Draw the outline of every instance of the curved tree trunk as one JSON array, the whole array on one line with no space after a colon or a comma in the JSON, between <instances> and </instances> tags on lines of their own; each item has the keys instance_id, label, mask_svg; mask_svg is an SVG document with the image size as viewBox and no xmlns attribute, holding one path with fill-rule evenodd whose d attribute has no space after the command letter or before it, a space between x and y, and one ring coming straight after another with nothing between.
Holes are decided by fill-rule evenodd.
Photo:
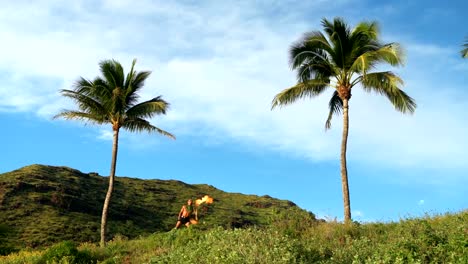
<instances>
[{"instance_id":1,"label":"curved tree trunk","mask_svg":"<svg viewBox=\"0 0 468 264\"><path fill-rule=\"evenodd\" d=\"M342 189L343 193L344 211L344 217L345 223L349 223L351 220L351 212L349 192L347 169L346 155L349 124L349 118L348 109L349 111L348 100L350 99L343 99L343 128L341 148L341 167Z\"/></svg>"},{"instance_id":2,"label":"curved tree trunk","mask_svg":"<svg viewBox=\"0 0 468 264\"><path fill-rule=\"evenodd\" d=\"M114 129L113 138L113 144L112 155L111 168L109 178L109 184L107 193L105 199L102 213L101 224L101 232L100 247L104 247L106 243L107 220L108 210L113 190L116 166L118 147L118 141L119 131L118 129Z\"/></svg>"}]
</instances>

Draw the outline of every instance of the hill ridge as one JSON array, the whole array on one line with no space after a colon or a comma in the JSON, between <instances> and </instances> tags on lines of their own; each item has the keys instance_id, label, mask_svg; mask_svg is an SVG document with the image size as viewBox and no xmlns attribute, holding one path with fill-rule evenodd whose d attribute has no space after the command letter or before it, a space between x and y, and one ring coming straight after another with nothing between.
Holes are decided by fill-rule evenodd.
<instances>
[{"instance_id":1,"label":"hill ridge","mask_svg":"<svg viewBox=\"0 0 468 264\"><path fill-rule=\"evenodd\" d=\"M94 172L85 173L71 167L33 164L12 171L0 174L0 222L9 229L8 241L19 247L27 246L32 247L47 245L64 240L72 240L77 242L98 241L101 209L107 187L107 177ZM111 237L118 234L132 238L137 236L171 229L175 224L178 211L188 198L200 197L207 194L215 198L213 205L200 207L200 223L197 228L208 229L219 226L227 228L268 225L276 214L291 210L300 211L305 215L314 215L301 209L291 201L276 199L266 195L262 196L237 193L228 193L207 184L190 184L177 180L145 179L117 176L115 184L115 188L109 211L109 233Z\"/></svg>"}]
</instances>

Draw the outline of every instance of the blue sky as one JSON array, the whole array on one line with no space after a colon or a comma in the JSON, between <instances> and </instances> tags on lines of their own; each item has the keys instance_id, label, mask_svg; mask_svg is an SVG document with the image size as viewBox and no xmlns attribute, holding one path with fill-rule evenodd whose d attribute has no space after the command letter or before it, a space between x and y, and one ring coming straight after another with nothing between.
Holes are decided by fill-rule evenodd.
<instances>
[{"instance_id":1,"label":"blue sky","mask_svg":"<svg viewBox=\"0 0 468 264\"><path fill-rule=\"evenodd\" d=\"M128 0L86 1L19 1L2 1L0 12L0 31L3 39L0 54L0 119L3 125L0 131L3 149L0 155L0 172L6 172L33 163L74 167L82 171L108 175L111 152L111 128L50 119L62 109L75 107L57 92L70 87L79 76L90 78L97 76L99 60L115 58L128 68L133 58L138 58L137 69L153 71L141 94L142 100L161 95L172 104L168 115L154 118L152 123L177 135L176 142L157 135L121 133L117 175L143 178L175 179L190 183L206 183L226 191L270 196L290 200L321 217L342 219L343 211L339 166L341 131L340 118L336 118L330 131L324 131L329 94L272 111L269 106L275 94L295 83L294 73L288 67L288 47L306 31L320 29L321 18L343 17L352 25L363 20L379 21L383 41L400 42L406 53L406 67L394 69L405 81L404 90L417 100L418 106L415 114L405 116L395 111L385 98L355 90L350 105L350 135L348 147L348 164L353 218L360 221L389 221L404 217L468 209L468 161L466 151L468 147L468 126L465 109L468 105L468 61L460 58L459 50L468 33L465 11L468 7L467 1L386 1L339 0L297 1L132 1Z\"/></svg>"}]
</instances>

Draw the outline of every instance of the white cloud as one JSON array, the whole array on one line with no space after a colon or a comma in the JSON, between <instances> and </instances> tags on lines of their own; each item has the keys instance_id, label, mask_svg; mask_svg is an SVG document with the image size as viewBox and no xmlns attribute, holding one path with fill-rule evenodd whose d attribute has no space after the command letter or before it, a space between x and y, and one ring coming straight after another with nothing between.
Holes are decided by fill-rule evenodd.
<instances>
[{"instance_id":1,"label":"white cloud","mask_svg":"<svg viewBox=\"0 0 468 264\"><path fill-rule=\"evenodd\" d=\"M363 212L358 210L353 210L352 212L352 216L356 218L360 218L364 216Z\"/></svg>"},{"instance_id":2,"label":"white cloud","mask_svg":"<svg viewBox=\"0 0 468 264\"><path fill-rule=\"evenodd\" d=\"M97 137L98 139L106 141L112 141L113 139L113 132L111 130L101 129L99 131L99 135Z\"/></svg>"},{"instance_id":3,"label":"white cloud","mask_svg":"<svg viewBox=\"0 0 468 264\"><path fill-rule=\"evenodd\" d=\"M138 58L137 70L154 70L142 94L142 100L161 94L171 103L172 108L166 117L154 120L159 126L179 135L210 135L206 138L235 140L246 145L272 149L315 160L334 160L338 158L341 133L341 118L336 116L332 130L324 132L324 123L327 113L328 96L303 101L294 105L270 111L271 100L275 94L294 83L294 75L287 65L287 52L289 45L305 31L319 27L318 21L303 20L298 11L289 10L289 3L244 1L230 5L213 1L195 5L160 2L140 1L129 9L129 1L119 0L97 4L86 1L76 1L71 5L58 1L37 2L33 5L21 1L9 2L0 12L0 31L5 40L0 51L0 78L5 85L0 86L0 111L32 111L48 117L62 108L72 107L71 103L58 96L57 91L71 86L77 76L92 78L98 73L98 60L114 57L127 66L134 57ZM435 74L454 61L444 59L452 49L412 42L408 48L408 67L399 70L407 82L408 93L416 98L419 106L414 116L404 116L396 112L385 98L365 94L356 90L350 103L350 125L349 160L370 165L411 168L426 167L437 169L453 167L463 169L468 168L464 153L468 146L465 136L468 132L463 111L467 104L466 94L450 93L463 85L447 75ZM322 17L329 9L317 4L315 11L308 11L308 17ZM438 68L432 68L428 76L423 66L438 60ZM109 140L109 133L101 131L99 138ZM462 74L463 67L454 67L452 73ZM115 24L115 16L126 22ZM346 5L346 1L339 1L333 5Z\"/></svg>"},{"instance_id":4,"label":"white cloud","mask_svg":"<svg viewBox=\"0 0 468 264\"><path fill-rule=\"evenodd\" d=\"M425 204L425 201L423 200L419 200L418 202L418 206L419 204L420 206Z\"/></svg>"}]
</instances>

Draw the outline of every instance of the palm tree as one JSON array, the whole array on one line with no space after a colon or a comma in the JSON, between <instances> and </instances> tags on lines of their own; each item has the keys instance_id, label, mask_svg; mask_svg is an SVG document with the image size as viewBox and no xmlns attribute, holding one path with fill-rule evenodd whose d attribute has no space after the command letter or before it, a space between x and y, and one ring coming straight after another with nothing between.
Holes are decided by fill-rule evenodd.
<instances>
[{"instance_id":1,"label":"palm tree","mask_svg":"<svg viewBox=\"0 0 468 264\"><path fill-rule=\"evenodd\" d=\"M463 44L464 49L461 52L462 57L464 58L468 58L468 37L467 39L464 45Z\"/></svg>"},{"instance_id":2,"label":"palm tree","mask_svg":"<svg viewBox=\"0 0 468 264\"><path fill-rule=\"evenodd\" d=\"M78 106L79 110L64 110L53 118L75 119L96 124L111 124L113 131L113 143L111 165L108 190L105 199L103 207L101 223L101 233L100 246L105 246L106 241L107 219L109 205L113 190L118 149L119 131L121 127L132 132L156 132L165 136L175 139L173 135L151 124L145 119L161 114L165 114L170 105L159 96L147 101L141 103L137 103L139 90L143 87L145 81L149 76L151 72L147 71L137 72L133 69L137 60L133 60L130 72L125 76L123 68L120 63L114 60L105 60L99 63L102 77L97 77L93 80L88 80L82 77L77 80L73 90L60 90L63 96L71 98Z\"/></svg>"},{"instance_id":3,"label":"palm tree","mask_svg":"<svg viewBox=\"0 0 468 264\"><path fill-rule=\"evenodd\" d=\"M390 71L370 72L380 63L387 63L393 66L403 65L401 51L397 43L382 44L379 40L379 30L376 22L361 22L351 31L349 27L341 18L335 18L332 22L326 19L321 20L325 34L319 31L313 31L305 34L303 38L291 46L289 53L291 68L297 72L297 85L284 90L275 96L272 102L272 110L276 107L290 104L301 98L314 97L322 94L328 87L333 88L334 92L329 102L329 114L325 124L326 129L331 128L331 120L333 115L343 113L343 128L341 148L341 172L345 222L348 223L351 219L351 214L346 157L349 122L348 114L352 88L359 84L367 92L374 92L386 96L398 111L405 113L414 113L416 106L415 101L399 88L404 83L396 74Z\"/></svg>"}]
</instances>

